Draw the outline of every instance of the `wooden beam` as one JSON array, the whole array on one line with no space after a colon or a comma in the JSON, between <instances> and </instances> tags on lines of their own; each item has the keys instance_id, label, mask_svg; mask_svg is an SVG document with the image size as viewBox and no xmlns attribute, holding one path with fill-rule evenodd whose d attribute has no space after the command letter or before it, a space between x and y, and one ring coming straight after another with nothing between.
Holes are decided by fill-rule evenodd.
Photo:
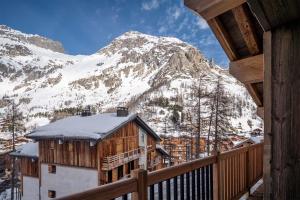
<instances>
[{"instance_id":1,"label":"wooden beam","mask_svg":"<svg viewBox=\"0 0 300 200\"><path fill-rule=\"evenodd\" d=\"M272 31L271 46L271 132L272 136L271 167L271 177L272 182L271 187L271 199L300 199L300 192L299 188L300 178L300 167L299 163L300 159L300 119L299 121L300 115L300 66L299 68L300 60L300 25L299 21L295 21Z\"/></svg>"},{"instance_id":2,"label":"wooden beam","mask_svg":"<svg viewBox=\"0 0 300 200\"><path fill-rule=\"evenodd\" d=\"M262 82L264 78L263 58L263 53L259 55L250 57L231 62L230 61L229 73L232 75L241 82L245 84L250 83L258 82Z\"/></svg>"},{"instance_id":3,"label":"wooden beam","mask_svg":"<svg viewBox=\"0 0 300 200\"><path fill-rule=\"evenodd\" d=\"M252 12L253 13L264 30L265 31L270 30L271 26L270 27L270 23L266 16L260 3L260 0L247 0L247 2Z\"/></svg>"},{"instance_id":4,"label":"wooden beam","mask_svg":"<svg viewBox=\"0 0 300 200\"><path fill-rule=\"evenodd\" d=\"M243 5L237 7L232 9L233 14L236 21L241 32L243 38L246 44L251 55L255 55L259 53L261 51L260 50L257 37L255 31L254 27Z\"/></svg>"},{"instance_id":5,"label":"wooden beam","mask_svg":"<svg viewBox=\"0 0 300 200\"><path fill-rule=\"evenodd\" d=\"M256 104L258 106L262 106L263 104L262 100L260 99L262 99L254 88L250 83L246 84L245 85L245 86L248 91L250 95L253 99L253 100Z\"/></svg>"},{"instance_id":6,"label":"wooden beam","mask_svg":"<svg viewBox=\"0 0 300 200\"><path fill-rule=\"evenodd\" d=\"M210 20L209 19L208 23L210 26L216 37L220 43L231 62L232 61L237 60L238 58L236 51L232 43L232 41L227 31L224 27L221 21L217 18L214 18Z\"/></svg>"},{"instance_id":7,"label":"wooden beam","mask_svg":"<svg viewBox=\"0 0 300 200\"><path fill-rule=\"evenodd\" d=\"M214 18L246 2L246 0L184 0L184 5L193 10L202 16L204 19L209 20Z\"/></svg>"},{"instance_id":8,"label":"wooden beam","mask_svg":"<svg viewBox=\"0 0 300 200\"><path fill-rule=\"evenodd\" d=\"M257 107L257 114L260 118L264 119L264 107L260 106L262 107Z\"/></svg>"},{"instance_id":9,"label":"wooden beam","mask_svg":"<svg viewBox=\"0 0 300 200\"><path fill-rule=\"evenodd\" d=\"M269 200L271 199L271 174L270 176L271 168L271 143L272 139L271 128L271 108L272 104L271 95L271 81L272 83L271 76L271 64L272 48L271 44L272 36L270 31L264 33L263 39L264 57L264 170L263 168L264 176L263 180L264 184L264 199Z\"/></svg>"},{"instance_id":10,"label":"wooden beam","mask_svg":"<svg viewBox=\"0 0 300 200\"><path fill-rule=\"evenodd\" d=\"M299 20L300 16L300 5L299 0L247 0L248 3L252 11L260 23L263 27L265 31L271 30L271 29L279 27L289 22Z\"/></svg>"}]
</instances>

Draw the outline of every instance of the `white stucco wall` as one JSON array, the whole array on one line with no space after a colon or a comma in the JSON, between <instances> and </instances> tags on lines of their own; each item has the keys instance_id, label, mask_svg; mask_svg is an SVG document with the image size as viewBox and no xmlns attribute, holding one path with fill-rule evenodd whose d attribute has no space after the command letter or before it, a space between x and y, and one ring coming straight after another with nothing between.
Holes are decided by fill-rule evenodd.
<instances>
[{"instance_id":1,"label":"white stucco wall","mask_svg":"<svg viewBox=\"0 0 300 200\"><path fill-rule=\"evenodd\" d=\"M144 154L139 157L139 164L140 166L144 166L144 169L147 170L147 134L140 126L139 129L139 147L144 147L145 149Z\"/></svg>"},{"instance_id":2,"label":"white stucco wall","mask_svg":"<svg viewBox=\"0 0 300 200\"><path fill-rule=\"evenodd\" d=\"M23 176L23 193L22 200L38 200L39 198L39 179L37 178L27 176Z\"/></svg>"},{"instance_id":3,"label":"white stucco wall","mask_svg":"<svg viewBox=\"0 0 300 200\"><path fill-rule=\"evenodd\" d=\"M42 200L48 200L48 190L52 190L56 191L56 198L75 193L81 192L85 190L93 188L98 186L98 174L97 170L82 168L69 167L56 165L56 173L54 174L48 172L48 164L41 164L41 194Z\"/></svg>"}]
</instances>

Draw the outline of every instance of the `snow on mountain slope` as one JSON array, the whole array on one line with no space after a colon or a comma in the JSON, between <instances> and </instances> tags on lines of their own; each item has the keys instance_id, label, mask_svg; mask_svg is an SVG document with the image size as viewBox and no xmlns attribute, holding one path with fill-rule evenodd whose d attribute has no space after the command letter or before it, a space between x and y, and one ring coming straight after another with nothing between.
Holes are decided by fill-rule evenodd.
<instances>
[{"instance_id":1,"label":"snow on mountain slope","mask_svg":"<svg viewBox=\"0 0 300 200\"><path fill-rule=\"evenodd\" d=\"M197 78L196 74L200 72L207 74L208 79L203 83L209 91L213 90L214 82L221 75L226 90L232 97L234 104L243 104L243 111L236 117L231 119L232 125L237 129L240 125L245 130L250 130L247 120L252 120L254 127L260 126L261 120L255 115L255 106L244 87L231 76L228 72L211 63L194 47L175 38L151 36L137 32L128 32L113 40L110 44L91 55L70 55L64 54L62 44L37 35L24 34L1 24L0 29L0 96L7 95L14 97L26 118L26 124L31 127L48 122L54 115L54 111L64 108L76 108L80 106L92 105L101 113L121 105L128 105L132 111L139 112L144 118L158 133L162 133L166 118L171 112L169 108L151 104L152 101L160 97L167 98L171 105L180 104L183 108L181 114L185 112L186 96L189 91L189 86ZM0 112L5 110L5 101L0 101Z\"/></svg>"}]
</instances>

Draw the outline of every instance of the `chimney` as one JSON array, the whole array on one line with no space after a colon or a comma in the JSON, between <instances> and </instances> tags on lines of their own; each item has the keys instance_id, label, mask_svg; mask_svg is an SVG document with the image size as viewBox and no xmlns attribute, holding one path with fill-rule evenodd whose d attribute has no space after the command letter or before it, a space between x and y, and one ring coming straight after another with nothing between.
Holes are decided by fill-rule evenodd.
<instances>
[{"instance_id":1,"label":"chimney","mask_svg":"<svg viewBox=\"0 0 300 200\"><path fill-rule=\"evenodd\" d=\"M87 116L91 116L92 115L91 111L91 107L90 106L86 106L81 113L82 118L83 117Z\"/></svg>"},{"instance_id":2,"label":"chimney","mask_svg":"<svg viewBox=\"0 0 300 200\"><path fill-rule=\"evenodd\" d=\"M117 107L117 117L124 117L128 116L129 112L128 114L128 108L126 107Z\"/></svg>"}]
</instances>

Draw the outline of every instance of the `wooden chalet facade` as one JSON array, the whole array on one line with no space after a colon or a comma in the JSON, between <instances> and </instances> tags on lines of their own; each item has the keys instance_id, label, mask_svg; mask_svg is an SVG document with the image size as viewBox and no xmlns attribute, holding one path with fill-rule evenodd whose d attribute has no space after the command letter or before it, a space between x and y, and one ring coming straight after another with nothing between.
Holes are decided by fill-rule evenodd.
<instances>
[{"instance_id":1,"label":"wooden chalet facade","mask_svg":"<svg viewBox=\"0 0 300 200\"><path fill-rule=\"evenodd\" d=\"M300 81L300 0L184 0L184 4L193 11L203 17L207 22L230 60L229 72L245 85L258 107L257 112L264 120L264 199L300 199L300 192L299 188L300 178L300 168L299 164L300 156L300 124L299 120L300 110L300 95L299 91Z\"/></svg>"},{"instance_id":2,"label":"wooden chalet facade","mask_svg":"<svg viewBox=\"0 0 300 200\"><path fill-rule=\"evenodd\" d=\"M132 170L140 168L151 171L164 167L164 159L165 155L161 148L156 146L160 139L158 135L140 118L135 114L131 114L119 115L115 113L103 113L105 114L82 116L76 116L63 119L37 129L26 136L35 140L38 145L38 158L34 159L29 156L24 157L22 154L17 152L13 154L21 159L21 171L22 177L38 177L38 182L37 189L40 199L47 199L56 198L95 187L122 179L130 175ZM31 184L31 182L23 182L23 192L26 193L27 184ZM36 199L31 196L28 198L25 194L26 199Z\"/></svg>"}]
</instances>

